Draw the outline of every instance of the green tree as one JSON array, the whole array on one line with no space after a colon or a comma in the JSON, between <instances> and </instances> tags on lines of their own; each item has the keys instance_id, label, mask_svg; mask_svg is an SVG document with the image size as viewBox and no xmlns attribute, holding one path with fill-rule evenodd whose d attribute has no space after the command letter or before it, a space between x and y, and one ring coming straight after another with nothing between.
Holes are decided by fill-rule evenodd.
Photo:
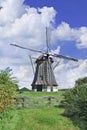
<instances>
[{"instance_id":1,"label":"green tree","mask_svg":"<svg viewBox=\"0 0 87 130\"><path fill-rule=\"evenodd\" d=\"M12 70L12 68L11 70L8 66L5 70L0 70L0 84L10 84L17 85L17 81L15 77L12 77L12 73L13 75Z\"/></svg>"},{"instance_id":2,"label":"green tree","mask_svg":"<svg viewBox=\"0 0 87 130\"><path fill-rule=\"evenodd\" d=\"M83 77L85 78L80 78L77 80L76 81L75 85L78 85L87 84L87 77Z\"/></svg>"},{"instance_id":3,"label":"green tree","mask_svg":"<svg viewBox=\"0 0 87 130\"><path fill-rule=\"evenodd\" d=\"M0 70L0 111L2 111L6 109L7 108L11 107L13 103L13 99L15 92L15 91L18 87L16 78L14 77L12 77L12 69L10 69L9 67L4 70Z\"/></svg>"},{"instance_id":4,"label":"green tree","mask_svg":"<svg viewBox=\"0 0 87 130\"><path fill-rule=\"evenodd\" d=\"M65 92L64 97L65 95L65 114L69 116L76 115L85 120L87 120L87 77L80 79L77 80L74 88Z\"/></svg>"}]
</instances>

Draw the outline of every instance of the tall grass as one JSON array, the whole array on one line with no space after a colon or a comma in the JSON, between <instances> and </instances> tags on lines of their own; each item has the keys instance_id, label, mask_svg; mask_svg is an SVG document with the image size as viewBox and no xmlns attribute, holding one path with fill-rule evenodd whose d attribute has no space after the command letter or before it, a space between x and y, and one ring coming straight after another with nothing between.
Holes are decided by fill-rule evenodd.
<instances>
[{"instance_id":1,"label":"tall grass","mask_svg":"<svg viewBox=\"0 0 87 130\"><path fill-rule=\"evenodd\" d=\"M54 92L27 92L29 91L25 92L26 91L22 92L20 92L20 91L16 93L16 96L63 96L61 95L65 92L64 91Z\"/></svg>"},{"instance_id":2,"label":"tall grass","mask_svg":"<svg viewBox=\"0 0 87 130\"><path fill-rule=\"evenodd\" d=\"M76 125L78 124L73 123L73 121L68 118L63 116L64 108L57 108L59 107L55 108L51 107L52 108L42 108L26 109L11 109L7 111L4 112L2 116L0 113L0 130L87 130L85 129L81 129ZM43 92L45 93L37 92L34 93L30 92L24 92L20 94L17 94L17 96L50 96L48 95L53 96L62 96L62 93L64 92L47 93ZM63 99L62 97L61 100Z\"/></svg>"},{"instance_id":3,"label":"tall grass","mask_svg":"<svg viewBox=\"0 0 87 130\"><path fill-rule=\"evenodd\" d=\"M11 110L9 114L9 118L8 116L3 119L1 123L0 121L0 130L81 130L76 126L74 126L71 120L67 118L62 116L61 114L63 113L64 109L54 108L45 108L43 109L27 109L15 110Z\"/></svg>"}]
</instances>

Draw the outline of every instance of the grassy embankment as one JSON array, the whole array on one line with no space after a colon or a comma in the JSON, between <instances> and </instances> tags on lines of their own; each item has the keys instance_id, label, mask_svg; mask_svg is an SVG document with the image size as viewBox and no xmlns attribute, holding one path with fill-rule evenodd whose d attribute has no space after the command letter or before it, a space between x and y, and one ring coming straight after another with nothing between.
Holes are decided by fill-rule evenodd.
<instances>
[{"instance_id":1,"label":"grassy embankment","mask_svg":"<svg viewBox=\"0 0 87 130\"><path fill-rule=\"evenodd\" d=\"M79 125L77 125L77 121L79 120L75 119L74 118L74 122L68 118L63 116L64 108L38 108L40 109L35 108L33 109L28 109L10 110L11 111L4 114L5 115L4 118L0 118L0 130L86 130L82 125L84 124L81 122L79 122ZM46 95L55 96L61 96L63 92L51 93L40 93L42 92L38 93L26 92L27 93L23 92L25 93L17 94L17 96L48 96ZM80 129L78 126L81 126ZM62 101L62 96L61 99Z\"/></svg>"}]
</instances>

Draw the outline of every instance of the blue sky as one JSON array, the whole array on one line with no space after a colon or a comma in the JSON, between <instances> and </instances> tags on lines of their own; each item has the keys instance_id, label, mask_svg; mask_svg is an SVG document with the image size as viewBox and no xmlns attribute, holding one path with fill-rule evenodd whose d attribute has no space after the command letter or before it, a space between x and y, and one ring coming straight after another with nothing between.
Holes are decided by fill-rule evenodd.
<instances>
[{"instance_id":1,"label":"blue sky","mask_svg":"<svg viewBox=\"0 0 87 130\"><path fill-rule=\"evenodd\" d=\"M31 88L31 84L33 79L33 74L31 65L29 59L28 55L31 55L37 57L39 56L39 54L28 51L22 50L22 49L11 46L10 47L10 43L15 43L19 45L35 49L39 49L46 50L45 29L47 26L49 29L49 33L50 45L52 50L52 54L54 51L55 53L64 55L72 57L79 59L79 62L68 61L60 60L59 64L54 71L56 78L57 81L59 86L57 87L62 88L73 87L77 79L80 78L87 76L87 13L87 0L0 0L0 68L4 70L7 66L8 67L12 68L14 76L16 76L19 81L19 83L20 87L27 86L25 87Z\"/></svg>"},{"instance_id":2,"label":"blue sky","mask_svg":"<svg viewBox=\"0 0 87 130\"><path fill-rule=\"evenodd\" d=\"M57 14L56 19L57 25L61 23L61 21L69 22L68 23L72 26L70 27L74 27L87 26L87 12L86 14L87 10L87 0L82 1L84 0L25 0L24 4L25 2L26 6L27 4L31 6L32 7L37 7L35 8L46 6L50 7L54 7L55 9L58 13L58 16Z\"/></svg>"},{"instance_id":3,"label":"blue sky","mask_svg":"<svg viewBox=\"0 0 87 130\"><path fill-rule=\"evenodd\" d=\"M57 12L56 19L55 17L56 25L57 26L63 21L67 22L70 26L70 27L74 28L78 28L82 26L87 26L87 0L60 0L25 0L25 4L30 6L31 7L36 7L36 8L40 7L40 8L44 6L53 7L54 7L54 8ZM61 47L61 54L65 55L69 55L78 59L82 59L80 58L86 59L87 57L87 48L82 49L84 48L78 50L75 46L75 41L68 41L71 42L70 46L68 43L68 45L64 42L61 43L61 42L57 44L61 45L62 49Z\"/></svg>"}]
</instances>

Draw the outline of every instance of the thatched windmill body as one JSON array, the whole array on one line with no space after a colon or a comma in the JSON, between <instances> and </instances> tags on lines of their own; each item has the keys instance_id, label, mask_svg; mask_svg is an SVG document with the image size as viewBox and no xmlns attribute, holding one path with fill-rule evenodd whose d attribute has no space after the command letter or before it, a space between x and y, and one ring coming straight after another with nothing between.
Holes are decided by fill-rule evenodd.
<instances>
[{"instance_id":1,"label":"thatched windmill body","mask_svg":"<svg viewBox=\"0 0 87 130\"><path fill-rule=\"evenodd\" d=\"M55 54L49 53L49 46L48 42L47 29L46 30L46 39L47 51L45 52L40 51L42 50L37 50L24 47L20 46L16 44L9 44L23 49L28 49L26 50L37 52L42 54L37 58L36 59L35 64L36 62L36 69L35 67L34 77L33 81L31 85L32 86L32 90L35 91L35 90L38 91L47 91L48 87L50 87L50 91L53 91L54 87L57 87L58 85L55 78L52 65L54 62L54 57L58 58L62 59L61 58L69 60L78 61L78 60L73 58L57 54ZM31 60L31 55L30 58ZM31 62L32 64L32 59ZM33 64L32 67L33 69Z\"/></svg>"}]
</instances>

